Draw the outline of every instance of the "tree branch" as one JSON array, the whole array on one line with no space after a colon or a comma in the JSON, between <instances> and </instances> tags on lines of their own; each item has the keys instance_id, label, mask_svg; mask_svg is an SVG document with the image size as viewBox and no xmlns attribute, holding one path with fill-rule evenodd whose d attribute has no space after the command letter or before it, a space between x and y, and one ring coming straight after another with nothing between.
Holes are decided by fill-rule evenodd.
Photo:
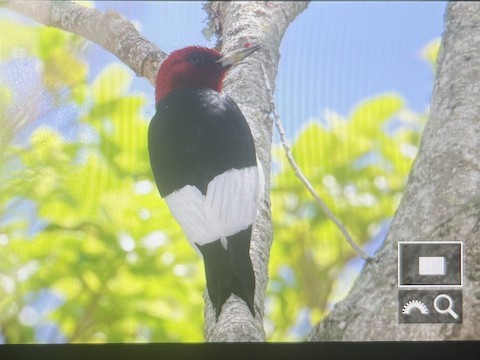
<instances>
[{"instance_id":1,"label":"tree branch","mask_svg":"<svg viewBox=\"0 0 480 360\"><path fill-rule=\"evenodd\" d=\"M480 50L480 13L478 4L465 2L449 2L445 18L445 26L429 117L423 133L418 155L413 166L401 203L396 213L384 244L372 261L367 264L345 300L337 304L325 319L315 327L309 336L310 340L328 340L332 341L349 340L363 341L370 340L429 340L478 339L480 335L480 296L478 290L480 286L480 194L479 190L480 168L480 137L475 135L480 133L480 124L478 117L480 110L480 71L480 59L476 55ZM461 240L464 244L464 261L463 308L463 324L398 324L397 241Z\"/></svg>"},{"instance_id":2,"label":"tree branch","mask_svg":"<svg viewBox=\"0 0 480 360\"><path fill-rule=\"evenodd\" d=\"M135 28L133 24L116 12L110 10L105 13L70 2L62 1L7 1L3 6L45 25L57 28L80 35L99 45L116 56L139 76L144 77L154 84L160 63L168 56L154 44L144 38Z\"/></svg>"}]
</instances>

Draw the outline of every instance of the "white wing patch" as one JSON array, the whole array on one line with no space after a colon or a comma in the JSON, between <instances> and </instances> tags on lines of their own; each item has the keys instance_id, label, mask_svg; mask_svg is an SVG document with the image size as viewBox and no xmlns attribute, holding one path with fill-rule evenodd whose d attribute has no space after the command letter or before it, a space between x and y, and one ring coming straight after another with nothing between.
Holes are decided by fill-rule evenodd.
<instances>
[{"instance_id":1,"label":"white wing patch","mask_svg":"<svg viewBox=\"0 0 480 360\"><path fill-rule=\"evenodd\" d=\"M208 184L206 196L201 193L199 189L192 185L188 185L166 196L165 199L173 215L182 228L194 248L196 248L195 244L203 245L235 234L251 225L255 222L259 189L262 182L259 176L262 172L256 165L242 169L233 169L217 176Z\"/></svg>"}]
</instances>

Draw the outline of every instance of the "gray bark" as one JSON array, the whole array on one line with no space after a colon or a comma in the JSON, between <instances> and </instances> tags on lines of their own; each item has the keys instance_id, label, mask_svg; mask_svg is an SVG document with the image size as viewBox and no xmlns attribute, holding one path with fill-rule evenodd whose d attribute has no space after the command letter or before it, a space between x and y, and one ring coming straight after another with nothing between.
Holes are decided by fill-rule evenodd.
<instances>
[{"instance_id":1,"label":"gray bark","mask_svg":"<svg viewBox=\"0 0 480 360\"><path fill-rule=\"evenodd\" d=\"M480 3L455 2L448 5L445 17L445 26L439 58L429 118L423 134L417 158L412 168L403 198L394 218L388 235L383 246L371 261L367 263L346 299L337 304L325 319L313 329L309 337L311 341L368 340L429 340L480 339L480 132ZM425 241L446 240L460 240L464 242L463 324L397 324L397 241Z\"/></svg>"},{"instance_id":2,"label":"gray bark","mask_svg":"<svg viewBox=\"0 0 480 360\"><path fill-rule=\"evenodd\" d=\"M213 308L208 300L205 310L205 339L210 342L231 341L265 341L263 322L265 293L268 279L268 265L270 249L272 241L272 231L269 194L270 184L270 153L273 131L271 118L270 93L263 79L262 62L265 67L270 84L274 84L278 65L280 43L288 26L307 6L309 2L210 2L208 9L214 31L220 36L222 43L222 51L227 51L238 47L245 43L258 44L262 46L258 53L240 66L233 68L225 79L224 90L237 102L248 122L255 140L257 154L262 164L265 176L265 200L262 204L253 235L251 249L251 255L256 278L255 305L256 317L252 316L245 304L237 296L231 296L224 306L218 322L216 322Z\"/></svg>"}]
</instances>

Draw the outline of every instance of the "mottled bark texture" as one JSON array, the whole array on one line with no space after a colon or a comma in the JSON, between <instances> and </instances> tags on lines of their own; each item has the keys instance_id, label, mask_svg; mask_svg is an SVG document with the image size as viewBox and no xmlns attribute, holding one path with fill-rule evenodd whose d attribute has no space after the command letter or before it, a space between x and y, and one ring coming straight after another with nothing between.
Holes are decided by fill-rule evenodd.
<instances>
[{"instance_id":1,"label":"mottled bark texture","mask_svg":"<svg viewBox=\"0 0 480 360\"><path fill-rule=\"evenodd\" d=\"M206 292L205 323L205 336L207 341L215 342L226 341L265 341L263 322L265 293L268 277L268 265L272 236L269 192L270 188L270 153L272 138L272 121L269 115L271 111L270 94L265 84L261 63L264 65L270 84L274 84L278 67L280 43L288 26L307 6L308 2L295 1L289 2L209 2L205 7L210 17L210 33L216 33L220 39L219 50L226 51L242 46L246 43L259 44L263 47L239 66L233 68L226 78L224 89L237 103L248 121L254 137L258 156L263 166L265 177L265 200L261 207L252 240L251 255L256 277L255 310L257 315L253 317L244 302L235 296L231 296L224 307L217 323L215 320L215 313ZM153 84L159 67L166 55L154 45L140 35L133 25L116 12L111 11L104 13L69 2L33 1L6 1L6 7L46 25L55 27L78 34L98 44L115 55L138 75L146 78Z\"/></svg>"},{"instance_id":2,"label":"mottled bark texture","mask_svg":"<svg viewBox=\"0 0 480 360\"><path fill-rule=\"evenodd\" d=\"M262 62L265 68L270 84L274 84L280 55L279 50L281 41L288 26L307 6L309 2L210 2L207 7L210 17L210 25L221 41L221 50L226 51L236 48L246 43L258 44L263 47L239 66L232 68L224 83L224 89L237 103L248 121L255 141L257 153L263 167L265 178L265 199L260 210L252 240L251 253L256 279L255 304L256 317L252 316L245 304L238 297L233 296L228 300L217 323L213 309L208 300L205 312L205 337L207 341L215 342L224 341L265 341L263 323L265 294L268 278L268 266L272 235L269 191L270 187L270 154L273 130L271 117L270 95L263 77Z\"/></svg>"},{"instance_id":3,"label":"mottled bark texture","mask_svg":"<svg viewBox=\"0 0 480 360\"><path fill-rule=\"evenodd\" d=\"M480 339L480 127L480 3L453 2L448 5L445 17L445 25L428 122L424 130L417 158L413 166L402 201L395 215L388 235L383 246L363 270L346 299L337 304L327 317L313 329L309 337L310 341L369 340L435 340ZM397 324L397 241L463 240L464 244L463 324Z\"/></svg>"}]
</instances>

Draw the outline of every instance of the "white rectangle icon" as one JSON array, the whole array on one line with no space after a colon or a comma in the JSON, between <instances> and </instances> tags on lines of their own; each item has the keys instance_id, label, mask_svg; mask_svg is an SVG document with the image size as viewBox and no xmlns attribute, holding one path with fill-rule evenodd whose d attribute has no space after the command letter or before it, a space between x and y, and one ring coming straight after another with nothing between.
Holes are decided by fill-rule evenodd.
<instances>
[{"instance_id":1,"label":"white rectangle icon","mask_svg":"<svg viewBox=\"0 0 480 360\"><path fill-rule=\"evenodd\" d=\"M445 257L419 257L419 275L431 275L433 276L438 275L442 276L446 274L446 261Z\"/></svg>"}]
</instances>

